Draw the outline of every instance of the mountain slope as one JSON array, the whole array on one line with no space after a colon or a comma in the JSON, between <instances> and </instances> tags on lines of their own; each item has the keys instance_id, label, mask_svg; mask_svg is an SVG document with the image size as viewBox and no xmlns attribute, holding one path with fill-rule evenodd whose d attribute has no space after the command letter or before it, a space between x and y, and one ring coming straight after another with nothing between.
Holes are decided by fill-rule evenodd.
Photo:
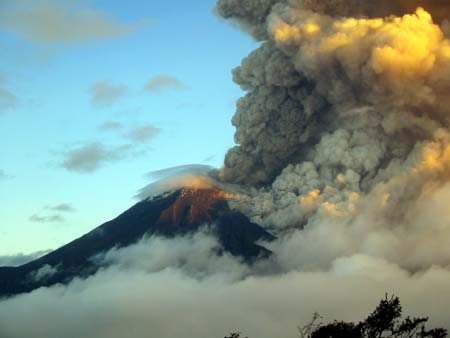
<instances>
[{"instance_id":1,"label":"mountain slope","mask_svg":"<svg viewBox=\"0 0 450 338\"><path fill-rule=\"evenodd\" d=\"M0 267L0 297L21 293L28 292L40 287L53 285L59 283L66 283L75 277L86 277L95 273L101 267L93 263L91 257L116 247L125 247L137 242L145 236L158 235L166 237L174 237L197 231L206 224L212 229L224 251L240 257L249 262L258 257L268 255L269 251L254 242L261 240L271 241L273 237L261 227L249 221L247 217L237 212L230 210L226 201L228 197L226 193L216 188L209 189L181 189L167 195L142 201L138 203L114 219L100 226L78 239L36 260L19 267Z\"/></svg>"}]
</instances>

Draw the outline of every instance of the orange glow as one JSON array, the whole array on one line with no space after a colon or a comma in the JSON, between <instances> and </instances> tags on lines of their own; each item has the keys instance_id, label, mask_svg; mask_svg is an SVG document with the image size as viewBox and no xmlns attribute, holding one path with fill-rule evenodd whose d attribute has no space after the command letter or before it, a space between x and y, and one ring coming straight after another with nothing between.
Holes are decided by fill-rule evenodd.
<instances>
[{"instance_id":1,"label":"orange glow","mask_svg":"<svg viewBox=\"0 0 450 338\"><path fill-rule=\"evenodd\" d=\"M307 196L304 196L300 197L300 204L303 206L311 206L317 201L320 196L321 193L320 190L312 190L314 191L310 191Z\"/></svg>"},{"instance_id":2,"label":"orange glow","mask_svg":"<svg viewBox=\"0 0 450 338\"><path fill-rule=\"evenodd\" d=\"M275 25L274 30L275 37L276 41L284 43L299 41L301 38L301 32L299 27L289 25L285 23L279 23Z\"/></svg>"},{"instance_id":3,"label":"orange glow","mask_svg":"<svg viewBox=\"0 0 450 338\"><path fill-rule=\"evenodd\" d=\"M191 186L182 189L180 195L174 203L168 208L162 212L156 224L170 224L179 225L180 223L195 224L212 222L214 219L213 211L215 206L221 202L232 199L239 199L239 195L228 193L215 187L211 187L205 188L198 185L199 182L203 185L203 181L194 181L196 187Z\"/></svg>"}]
</instances>

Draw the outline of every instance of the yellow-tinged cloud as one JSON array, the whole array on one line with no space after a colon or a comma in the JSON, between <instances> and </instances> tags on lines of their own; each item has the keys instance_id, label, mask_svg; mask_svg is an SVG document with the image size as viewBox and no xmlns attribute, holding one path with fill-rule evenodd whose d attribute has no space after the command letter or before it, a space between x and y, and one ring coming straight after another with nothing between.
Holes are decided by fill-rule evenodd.
<instances>
[{"instance_id":1,"label":"yellow-tinged cloud","mask_svg":"<svg viewBox=\"0 0 450 338\"><path fill-rule=\"evenodd\" d=\"M285 23L278 23L274 28L274 32L275 40L279 42L286 43L291 42L300 41L301 37L302 37L300 28L298 27L289 25Z\"/></svg>"},{"instance_id":2,"label":"yellow-tinged cloud","mask_svg":"<svg viewBox=\"0 0 450 338\"><path fill-rule=\"evenodd\" d=\"M275 41L281 44L290 44L297 43L301 46L314 47L313 53L326 54L338 53L340 48L359 48L360 50L366 46L370 47L369 63L372 69L376 74L388 77L406 77L410 78L430 74L438 64L448 66L450 59L450 45L440 27L434 23L430 14L422 8L418 8L414 14L408 14L401 17L395 17L368 19L344 18L336 20L326 16L321 17L321 22L291 23L279 21L271 27Z\"/></svg>"},{"instance_id":3,"label":"yellow-tinged cloud","mask_svg":"<svg viewBox=\"0 0 450 338\"><path fill-rule=\"evenodd\" d=\"M436 133L436 141L430 142L424 146L422 153L422 158L419 162L413 169L414 172L419 173L429 173L444 174L448 178L450 178L450 136L447 131L441 130Z\"/></svg>"},{"instance_id":4,"label":"yellow-tinged cloud","mask_svg":"<svg viewBox=\"0 0 450 338\"><path fill-rule=\"evenodd\" d=\"M309 192L310 193L306 196L302 196L300 199L300 204L303 206L310 206L314 205L319 198L321 193L320 190L316 189Z\"/></svg>"}]
</instances>

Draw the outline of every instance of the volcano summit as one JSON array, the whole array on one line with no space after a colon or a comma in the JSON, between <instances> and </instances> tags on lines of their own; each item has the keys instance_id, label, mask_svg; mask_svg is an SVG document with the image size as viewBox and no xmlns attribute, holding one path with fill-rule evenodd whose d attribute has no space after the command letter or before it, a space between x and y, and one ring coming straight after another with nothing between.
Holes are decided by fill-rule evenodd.
<instances>
[{"instance_id":1,"label":"volcano summit","mask_svg":"<svg viewBox=\"0 0 450 338\"><path fill-rule=\"evenodd\" d=\"M227 253L239 257L250 264L254 259L268 256L271 252L256 242L261 241L270 241L275 238L260 226L249 221L247 217L238 212L230 210L227 199L236 197L214 186L197 188L191 186L150 198L140 202L116 218L98 227L89 233L78 239L36 260L19 267L0 267L0 296L9 296L20 293L29 292L40 287L46 287L60 283L65 284L77 277L86 278L106 266L95 258L110 250L123 248L136 243L146 237L156 236L170 238L192 234L202 230L207 231L217 237L220 245L215 254L220 255Z\"/></svg>"}]
</instances>

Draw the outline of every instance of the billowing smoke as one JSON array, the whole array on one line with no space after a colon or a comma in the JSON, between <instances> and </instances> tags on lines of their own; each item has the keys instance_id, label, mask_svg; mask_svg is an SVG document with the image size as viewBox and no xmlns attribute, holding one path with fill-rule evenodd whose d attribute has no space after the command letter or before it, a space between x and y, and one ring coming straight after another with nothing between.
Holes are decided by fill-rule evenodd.
<instances>
[{"instance_id":1,"label":"billowing smoke","mask_svg":"<svg viewBox=\"0 0 450 338\"><path fill-rule=\"evenodd\" d=\"M233 72L234 79L247 93L238 103L233 122L236 127L236 147L228 152L220 178L223 186L240 196L228 202L278 237L272 243L261 243L274 253L270 258L249 266L233 256L217 255L218 241L205 230L191 236L172 239L149 238L129 247L111 251L95 258L111 264L87 280L77 280L66 286L38 290L0 303L0 336L18 338L31 336L39 338L94 336L100 338L157 336L162 337L222 337L231 330L241 330L253 338L297 337L296 326L307 322L315 310L321 312L327 319L360 320L386 292L399 295L408 311L415 316L431 316L432 324L449 328L450 228L450 81L449 2L436 0L218 0L217 13L233 20L262 43ZM181 177L144 188L139 196L143 197L189 182L194 188L215 183L209 178L185 175L202 168L176 168Z\"/></svg>"},{"instance_id":2,"label":"billowing smoke","mask_svg":"<svg viewBox=\"0 0 450 338\"><path fill-rule=\"evenodd\" d=\"M418 141L431 139L434 132L445 125L449 108L447 93L449 82L448 42L443 29L433 22L429 14L421 9L406 16L370 19L359 16L370 13L372 7L385 10L391 7L410 8L409 2L390 2L389 6L382 7L377 1L281 1L273 5L267 16L256 24L266 28L266 38L261 47L248 56L233 73L235 81L249 93L239 101L233 122L237 129L235 138L238 145L227 154L223 176L227 180L249 184L270 183L288 165L311 160L334 171L352 170L366 176L375 176L394 159L404 160ZM347 139L346 151L357 147L351 163L326 164L319 151L325 147L331 154L334 150L324 145L327 141L334 144L334 138ZM253 16L241 17L251 1L242 1L236 7L236 18L247 24L254 21ZM219 1L219 8L229 8L235 1ZM431 1L433 7L450 5ZM357 13L356 17L341 17Z\"/></svg>"},{"instance_id":3,"label":"billowing smoke","mask_svg":"<svg viewBox=\"0 0 450 338\"><path fill-rule=\"evenodd\" d=\"M266 17L245 15L247 9L261 2L219 0L219 9L225 8L230 17L246 24L265 28L264 42L233 71L234 79L248 93L238 103L233 122L237 129L235 137L238 145L227 153L222 176L224 180L253 186L243 198L232 202L240 209L287 240L280 247L281 251L297 257L295 266L315 268L329 266L336 257L361 253L389 260L413 272L436 265L450 265L450 255L443 249L450 244L450 224L448 211L450 171L449 95L450 83L450 43L445 32L448 24L445 18L450 5L447 1L370 1L348 0L320 1L278 1L267 5ZM439 15L439 21L434 21L428 10Z\"/></svg>"}]
</instances>

